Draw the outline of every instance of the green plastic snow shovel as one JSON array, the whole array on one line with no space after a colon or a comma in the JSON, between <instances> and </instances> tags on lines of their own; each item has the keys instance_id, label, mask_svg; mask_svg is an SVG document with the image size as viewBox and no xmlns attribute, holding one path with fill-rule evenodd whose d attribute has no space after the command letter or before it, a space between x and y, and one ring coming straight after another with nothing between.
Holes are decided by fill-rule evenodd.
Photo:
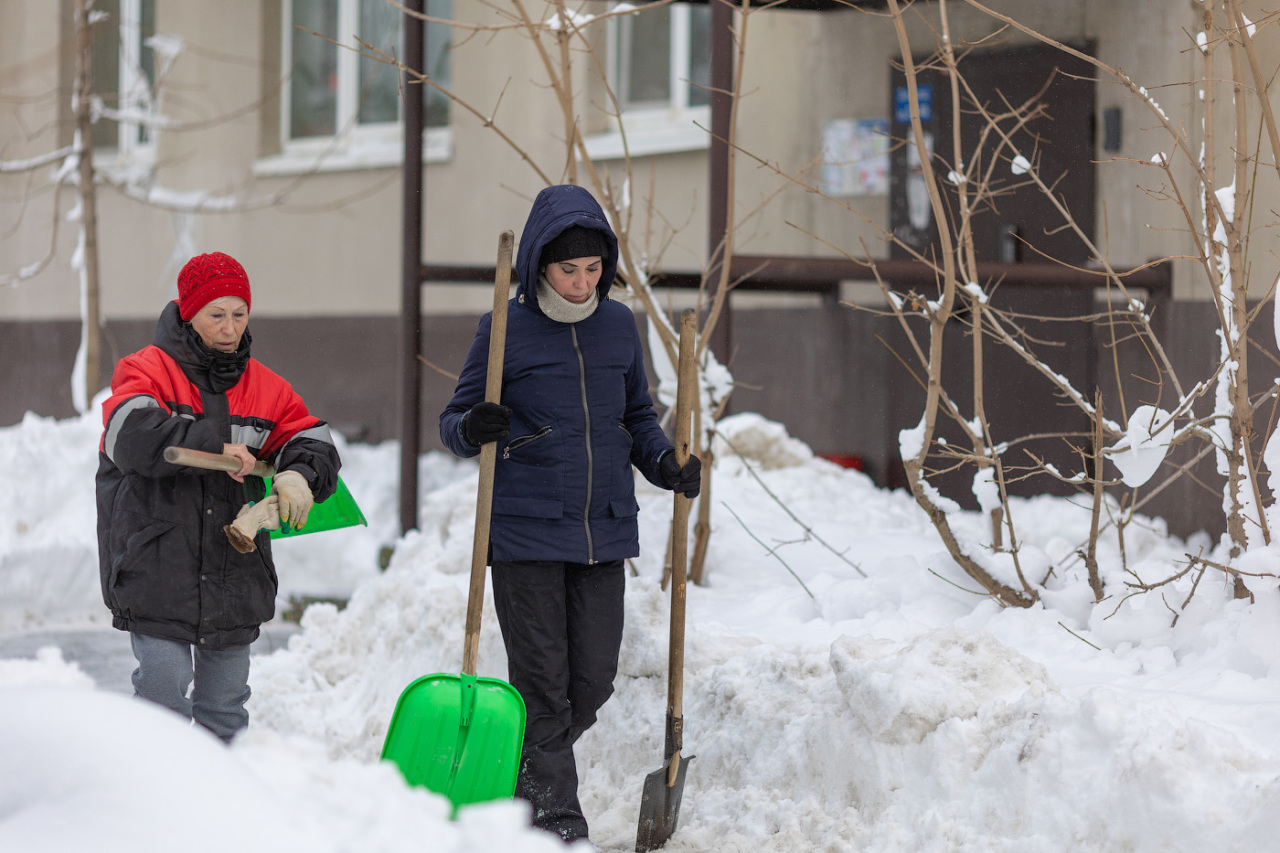
<instances>
[{"instance_id":1,"label":"green plastic snow shovel","mask_svg":"<svg viewBox=\"0 0 1280 853\"><path fill-rule=\"evenodd\" d=\"M308 516L306 525L301 528L286 525L270 532L270 538L275 539L355 526L367 526L366 518L343 480L339 478L335 493L323 502L315 503ZM240 469L240 461L236 457L178 447L168 447L163 453L165 460L173 464L204 469L234 472ZM266 494L271 492L271 479L275 473L275 468L265 461L258 461L250 474L264 479Z\"/></svg>"},{"instance_id":2,"label":"green plastic snow shovel","mask_svg":"<svg viewBox=\"0 0 1280 853\"><path fill-rule=\"evenodd\" d=\"M415 680L402 692L388 728L381 757L397 764L409 784L424 787L448 797L456 809L462 805L512 797L516 785L527 715L523 699L511 684L496 678L475 675L487 560L497 444L492 442L482 445L476 517L461 674L436 673ZM513 236L508 230L500 236L486 386L486 401L496 402L500 400Z\"/></svg>"},{"instance_id":3,"label":"green plastic snow shovel","mask_svg":"<svg viewBox=\"0 0 1280 853\"><path fill-rule=\"evenodd\" d=\"M301 529L285 523L281 528L271 531L270 538L276 539L355 526L367 526L367 521L344 481L339 477L335 493L323 502L315 503L307 517L306 525ZM265 478L267 494L271 492L271 478Z\"/></svg>"},{"instance_id":4,"label":"green plastic snow shovel","mask_svg":"<svg viewBox=\"0 0 1280 853\"><path fill-rule=\"evenodd\" d=\"M641 853L661 848L675 831L678 822L688 764L694 756L682 757L682 703L688 525L690 500L678 492L674 494L671 570L671 602L669 649L668 704L665 730L664 765L646 776L643 788L635 849ZM676 460L683 468L690 458L690 421L696 378L695 374L694 347L696 334L694 309L686 309L681 316L674 440Z\"/></svg>"}]
</instances>

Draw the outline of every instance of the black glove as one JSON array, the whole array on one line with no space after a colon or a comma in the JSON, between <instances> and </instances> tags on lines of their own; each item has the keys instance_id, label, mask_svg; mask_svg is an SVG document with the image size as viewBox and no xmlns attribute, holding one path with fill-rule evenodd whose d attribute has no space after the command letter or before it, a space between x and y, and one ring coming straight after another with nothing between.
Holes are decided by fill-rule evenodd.
<instances>
[{"instance_id":1,"label":"black glove","mask_svg":"<svg viewBox=\"0 0 1280 853\"><path fill-rule=\"evenodd\" d=\"M661 458L659 466L659 475L662 485L691 499L697 497L700 491L701 477L701 462L697 456L691 454L686 464L682 468L678 463L675 452L670 450Z\"/></svg>"},{"instance_id":2,"label":"black glove","mask_svg":"<svg viewBox=\"0 0 1280 853\"><path fill-rule=\"evenodd\" d=\"M461 426L463 438L470 444L477 447L483 444L500 440L510 435L511 408L487 401L476 404L463 415Z\"/></svg>"}]
</instances>

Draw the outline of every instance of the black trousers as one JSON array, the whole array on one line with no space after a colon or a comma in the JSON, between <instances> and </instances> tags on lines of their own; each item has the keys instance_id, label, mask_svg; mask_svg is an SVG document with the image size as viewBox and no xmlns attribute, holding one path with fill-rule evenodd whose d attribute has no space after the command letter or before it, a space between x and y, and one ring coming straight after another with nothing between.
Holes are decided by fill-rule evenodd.
<instances>
[{"instance_id":1,"label":"black trousers","mask_svg":"<svg viewBox=\"0 0 1280 853\"><path fill-rule=\"evenodd\" d=\"M594 565L540 562L495 562L492 567L494 600L509 662L509 679L526 702L527 720L516 795L532 803L534 825L572 841L589 835L577 794L578 780L572 745L596 721L597 712L613 692L623 627L625 576L622 560Z\"/></svg>"}]
</instances>

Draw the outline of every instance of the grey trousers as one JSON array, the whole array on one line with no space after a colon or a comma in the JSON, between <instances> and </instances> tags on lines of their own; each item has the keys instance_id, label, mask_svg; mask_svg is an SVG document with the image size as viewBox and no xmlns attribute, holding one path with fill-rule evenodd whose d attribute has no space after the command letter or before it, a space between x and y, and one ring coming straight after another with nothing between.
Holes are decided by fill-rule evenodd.
<instances>
[{"instance_id":1,"label":"grey trousers","mask_svg":"<svg viewBox=\"0 0 1280 853\"><path fill-rule=\"evenodd\" d=\"M244 706L250 696L248 684L250 646L246 644L215 650L205 650L186 643L131 632L132 651L139 664L132 676L135 695L170 709L207 729L226 743L239 731L247 727L249 716ZM194 688L187 694L194 680Z\"/></svg>"}]
</instances>

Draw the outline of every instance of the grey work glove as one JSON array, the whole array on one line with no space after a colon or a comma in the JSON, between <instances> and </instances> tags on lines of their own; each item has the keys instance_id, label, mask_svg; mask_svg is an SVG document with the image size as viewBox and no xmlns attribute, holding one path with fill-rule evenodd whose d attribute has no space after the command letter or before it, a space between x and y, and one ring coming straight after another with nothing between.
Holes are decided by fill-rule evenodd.
<instances>
[{"instance_id":1,"label":"grey work glove","mask_svg":"<svg viewBox=\"0 0 1280 853\"><path fill-rule=\"evenodd\" d=\"M232 524L225 525L223 529L234 548L241 553L248 553L256 550L255 537L262 530L276 530L281 526L278 497L274 494L256 503L247 503L242 506Z\"/></svg>"},{"instance_id":2,"label":"grey work glove","mask_svg":"<svg viewBox=\"0 0 1280 853\"><path fill-rule=\"evenodd\" d=\"M296 471L286 470L276 474L273 481L273 495L279 497L279 515L282 524L286 524L295 529L300 529L305 526L307 518L313 504L313 495L305 477Z\"/></svg>"},{"instance_id":3,"label":"grey work glove","mask_svg":"<svg viewBox=\"0 0 1280 853\"><path fill-rule=\"evenodd\" d=\"M662 485L691 499L697 497L700 491L701 479L701 463L697 455L691 455L683 467L678 463L674 451L669 451L660 459L659 468L659 475Z\"/></svg>"}]
</instances>

